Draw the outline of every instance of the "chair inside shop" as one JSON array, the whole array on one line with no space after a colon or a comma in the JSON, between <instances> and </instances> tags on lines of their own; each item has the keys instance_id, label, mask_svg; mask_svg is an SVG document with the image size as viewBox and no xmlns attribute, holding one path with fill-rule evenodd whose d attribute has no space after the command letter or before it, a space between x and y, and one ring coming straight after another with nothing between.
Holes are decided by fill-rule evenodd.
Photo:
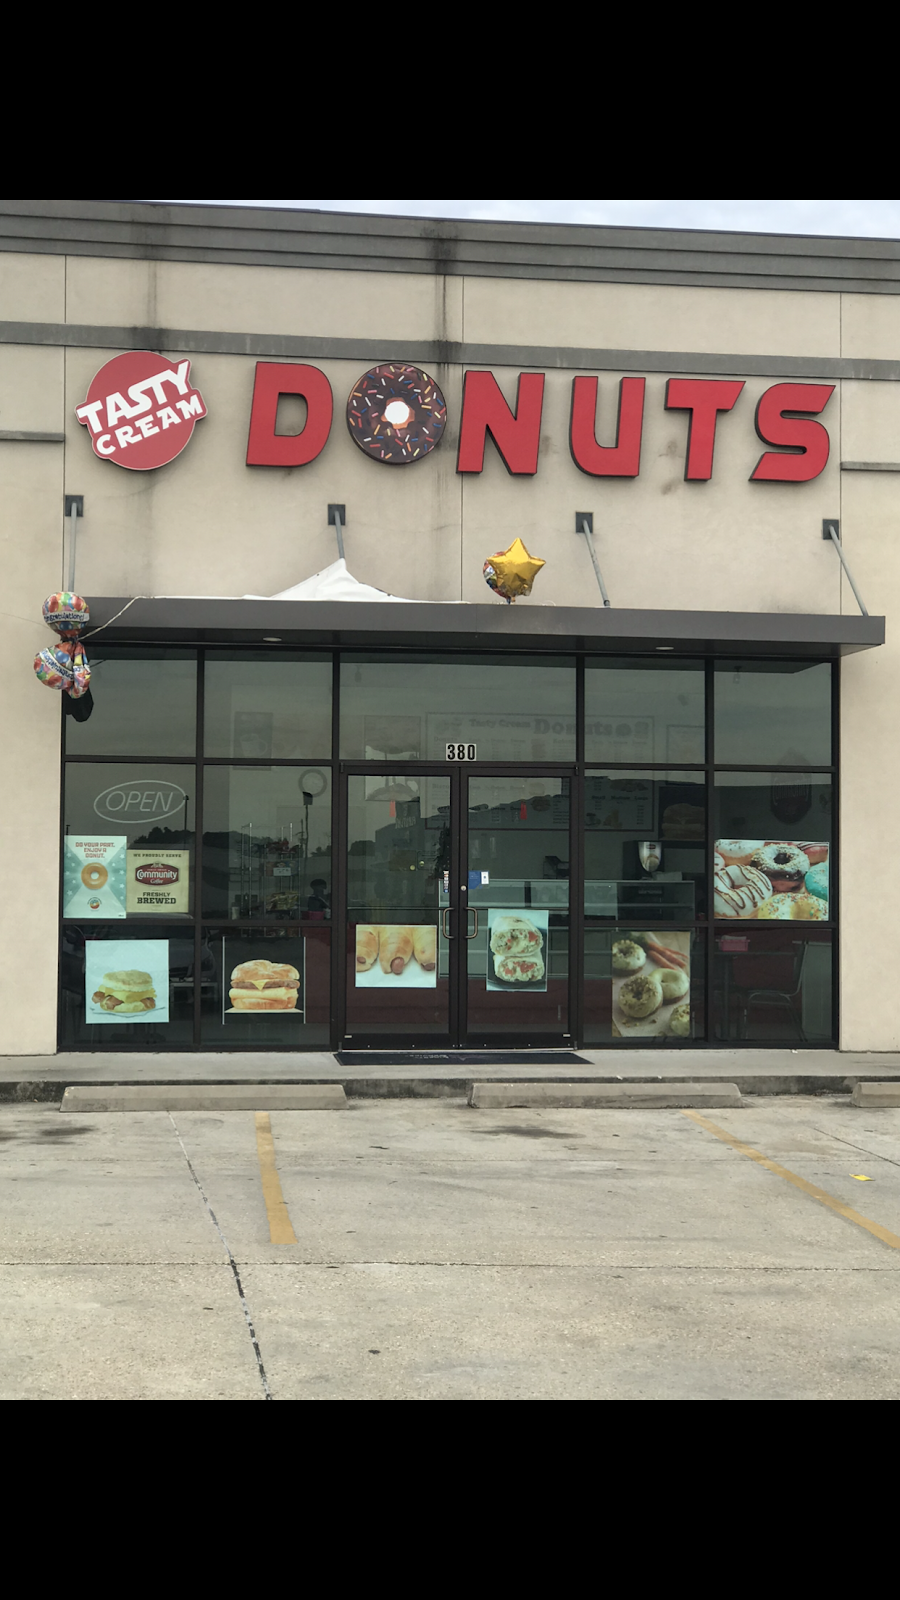
<instances>
[{"instance_id":1,"label":"chair inside shop","mask_svg":"<svg viewBox=\"0 0 900 1600\"><path fill-rule=\"evenodd\" d=\"M801 1012L798 1004L802 991L803 971L807 948L807 943L786 939L783 950L771 949L735 957L732 971L733 985L741 1007L741 1034L748 1039L753 1013L764 1020L766 1009L786 1009L801 1041L805 1041Z\"/></svg>"}]
</instances>

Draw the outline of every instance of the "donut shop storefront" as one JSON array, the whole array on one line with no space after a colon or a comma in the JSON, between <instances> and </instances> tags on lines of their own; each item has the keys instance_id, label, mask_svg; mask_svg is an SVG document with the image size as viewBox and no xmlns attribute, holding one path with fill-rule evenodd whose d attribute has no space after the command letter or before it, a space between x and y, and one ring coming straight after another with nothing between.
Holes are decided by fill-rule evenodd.
<instances>
[{"instance_id":1,"label":"donut shop storefront","mask_svg":"<svg viewBox=\"0 0 900 1600\"><path fill-rule=\"evenodd\" d=\"M834 1044L837 946L833 867L837 834L835 753L841 648L858 650L870 628L852 618L827 642L819 618L755 620L757 637L736 617L713 655L699 650L710 616L562 611L548 619L536 609L328 603L307 623L304 602L180 602L135 605L134 631L155 633L158 643L98 644L92 663L95 705L87 722L65 718L65 839L77 865L100 817L123 843L126 916L112 921L64 916L59 1048L69 1050L531 1047ZM128 992L110 993L112 1026L98 1016L107 971L149 972L164 949L151 1011L115 1015ZM281 640L259 647L260 625L277 630ZM665 628L663 646L633 630ZM70 873L79 903L92 891ZM166 985L168 1017L153 1015Z\"/></svg>"},{"instance_id":2,"label":"donut shop storefront","mask_svg":"<svg viewBox=\"0 0 900 1600\"><path fill-rule=\"evenodd\" d=\"M8 758L45 799L7 827L36 864L16 922L28 971L47 942L35 886L60 896L58 1004L38 982L9 1006L10 1050L88 1052L761 1047L891 1049L900 1042L887 1008L867 1004L861 947L876 920L872 888L841 842L885 829L896 760L884 707L894 671L882 617L862 613L846 571L886 610L900 579L883 547L894 479L842 478L841 461L862 412L875 455L873 393L895 392L829 347L835 311L866 294L775 282L777 249L749 288L737 236L694 282L674 282L657 235L622 241L617 230L551 230L589 262L576 281L547 259L542 231L454 223L457 259L409 255L420 236L409 219L358 219L352 250L337 223L321 260L298 259L333 223L281 213L283 264L256 214L219 210L238 239L230 262L198 209L95 202L89 252L60 217L23 256L17 340L2 357L55 401L63 432L24 426L51 416L37 404L0 443L35 529L28 570L10 572L16 618L58 588L86 598L90 699L51 694L27 670L9 716ZM59 743L61 814L46 805L47 752ZM634 280L637 242L659 281ZM67 322L51 293L62 264ZM48 461L62 459L59 489L47 489ZM148 259L154 226L171 257ZM22 624L31 651L48 637Z\"/></svg>"}]
</instances>

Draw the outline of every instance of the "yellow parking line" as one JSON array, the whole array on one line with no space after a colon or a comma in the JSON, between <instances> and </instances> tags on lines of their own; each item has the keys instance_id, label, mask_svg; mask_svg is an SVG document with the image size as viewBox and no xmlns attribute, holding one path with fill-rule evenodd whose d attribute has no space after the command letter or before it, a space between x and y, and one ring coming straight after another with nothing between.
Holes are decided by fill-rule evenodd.
<instances>
[{"instance_id":1,"label":"yellow parking line","mask_svg":"<svg viewBox=\"0 0 900 1600\"><path fill-rule=\"evenodd\" d=\"M263 1195L269 1223L271 1243L290 1244L297 1242L283 1194L276 1164L272 1129L269 1113L255 1113L257 1148Z\"/></svg>"},{"instance_id":2,"label":"yellow parking line","mask_svg":"<svg viewBox=\"0 0 900 1600\"><path fill-rule=\"evenodd\" d=\"M827 1192L810 1183L788 1169L764 1156L761 1152L741 1141L697 1112L686 1110L682 1112L723 1142L786 1181L810 1197L863 1229L891 1248L900 1249L900 1236L865 1217Z\"/></svg>"}]
</instances>

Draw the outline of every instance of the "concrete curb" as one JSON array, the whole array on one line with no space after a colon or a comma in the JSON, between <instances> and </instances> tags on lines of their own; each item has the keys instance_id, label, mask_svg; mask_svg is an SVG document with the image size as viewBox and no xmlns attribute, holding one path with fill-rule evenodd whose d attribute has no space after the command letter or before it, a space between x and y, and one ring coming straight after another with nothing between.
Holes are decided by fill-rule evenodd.
<instances>
[{"instance_id":1,"label":"concrete curb","mask_svg":"<svg viewBox=\"0 0 900 1600\"><path fill-rule=\"evenodd\" d=\"M88 1086L67 1086L60 1107L60 1112L105 1112L191 1110L210 1111L243 1110L326 1110L345 1109L348 1103L341 1084L313 1085L244 1085L226 1084L157 1086L142 1084L138 1085Z\"/></svg>"},{"instance_id":2,"label":"concrete curb","mask_svg":"<svg viewBox=\"0 0 900 1600\"><path fill-rule=\"evenodd\" d=\"M732 1073L703 1079L711 1087L722 1083L737 1084L743 1096L820 1095L849 1096L857 1085L885 1081L858 1075L811 1073L781 1074ZM419 1098L452 1099L465 1098L474 1081L471 1074L435 1077L345 1077L336 1083L350 1099ZM31 1104L59 1104L72 1079L69 1073L58 1078L0 1080L0 1105ZM333 1086L336 1080L311 1077L292 1080L267 1080L262 1077L231 1082L228 1087L250 1089L258 1099L258 1090ZM81 1083L76 1087L106 1093L122 1087L207 1089L219 1087L218 1082L200 1079L187 1083L182 1078L174 1083L163 1076L154 1083L116 1085L103 1080ZM574 1080L581 1084L666 1084L677 1087L681 1082L698 1080L646 1076L627 1078L599 1074ZM527 1079L532 1084L559 1081L548 1077Z\"/></svg>"},{"instance_id":3,"label":"concrete curb","mask_svg":"<svg viewBox=\"0 0 900 1600\"><path fill-rule=\"evenodd\" d=\"M468 1097L468 1105L480 1109L526 1108L660 1109L667 1108L709 1108L740 1107L742 1098L735 1083L699 1084L695 1082L642 1084L630 1083L611 1084L482 1082L473 1084Z\"/></svg>"},{"instance_id":4,"label":"concrete curb","mask_svg":"<svg viewBox=\"0 0 900 1600\"><path fill-rule=\"evenodd\" d=\"M865 1108L900 1108L900 1084L888 1081L856 1083L851 1096L851 1103L855 1106Z\"/></svg>"}]
</instances>

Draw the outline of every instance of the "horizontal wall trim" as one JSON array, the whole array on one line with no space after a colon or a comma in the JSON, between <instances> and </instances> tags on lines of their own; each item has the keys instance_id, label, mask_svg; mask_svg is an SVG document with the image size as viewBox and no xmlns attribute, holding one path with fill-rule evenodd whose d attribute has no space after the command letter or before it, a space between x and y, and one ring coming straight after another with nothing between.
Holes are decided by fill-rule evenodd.
<instances>
[{"instance_id":1,"label":"horizontal wall trim","mask_svg":"<svg viewBox=\"0 0 900 1600\"><path fill-rule=\"evenodd\" d=\"M0 321L0 344L112 350L142 349L183 354L238 355L256 359L311 361L347 359L368 367L385 360L402 360L428 367L455 365L470 368L552 369L674 374L679 373L827 380L900 381L900 360L570 347L332 337L64 323Z\"/></svg>"},{"instance_id":2,"label":"horizontal wall trim","mask_svg":"<svg viewBox=\"0 0 900 1600\"><path fill-rule=\"evenodd\" d=\"M0 250L44 254L338 270L709 287L900 294L900 240L566 224L482 221L148 201L4 199L0 208Z\"/></svg>"}]
</instances>

